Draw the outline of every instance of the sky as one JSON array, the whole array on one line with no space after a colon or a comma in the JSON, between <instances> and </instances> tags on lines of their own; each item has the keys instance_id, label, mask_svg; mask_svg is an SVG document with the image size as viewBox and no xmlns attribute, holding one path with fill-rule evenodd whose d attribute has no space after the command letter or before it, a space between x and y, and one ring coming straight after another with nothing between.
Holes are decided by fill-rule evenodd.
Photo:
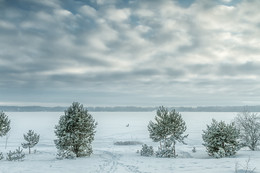
<instances>
[{"instance_id":1,"label":"sky","mask_svg":"<svg viewBox=\"0 0 260 173\"><path fill-rule=\"evenodd\" d=\"M0 0L0 105L15 105L66 106L75 101L79 102L86 106L226 106L260 105L260 23L260 0L134 0Z\"/></svg>"}]
</instances>

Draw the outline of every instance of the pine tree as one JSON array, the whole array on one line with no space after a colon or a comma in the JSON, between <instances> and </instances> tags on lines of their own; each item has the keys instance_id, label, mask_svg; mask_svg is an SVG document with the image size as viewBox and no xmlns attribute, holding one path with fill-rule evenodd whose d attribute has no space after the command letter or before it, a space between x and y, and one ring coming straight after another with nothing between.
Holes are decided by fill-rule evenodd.
<instances>
[{"instance_id":1,"label":"pine tree","mask_svg":"<svg viewBox=\"0 0 260 173\"><path fill-rule=\"evenodd\" d=\"M9 120L7 115L3 112L0 112L0 137L2 137L6 135L10 130L11 129L10 126L10 120Z\"/></svg>"},{"instance_id":2,"label":"pine tree","mask_svg":"<svg viewBox=\"0 0 260 173\"><path fill-rule=\"evenodd\" d=\"M10 119L9 121L8 117L4 112L0 112L0 137L6 136L5 148L7 147L7 143L9 136L8 132L9 132L11 128L10 125Z\"/></svg>"},{"instance_id":3,"label":"pine tree","mask_svg":"<svg viewBox=\"0 0 260 173\"><path fill-rule=\"evenodd\" d=\"M39 135L32 130L30 130L27 132L28 133L23 135L25 140L28 142L24 143L21 144L24 149L29 148L29 154L31 154L31 148L32 148L39 142L40 136L41 135Z\"/></svg>"},{"instance_id":4,"label":"pine tree","mask_svg":"<svg viewBox=\"0 0 260 173\"><path fill-rule=\"evenodd\" d=\"M183 134L186 130L186 125L180 113L176 112L173 110L169 112L167 109L162 106L157 111L157 115L155 118L155 122L150 121L148 126L148 130L150 134L150 138L155 142L160 142L159 150L156 155L159 157L176 157L175 145L178 142L185 144L184 139L189 135L183 135Z\"/></svg>"},{"instance_id":5,"label":"pine tree","mask_svg":"<svg viewBox=\"0 0 260 173\"><path fill-rule=\"evenodd\" d=\"M248 111L245 111L241 113L238 113L237 117L235 119L235 123L237 127L240 131L240 138L243 146L247 146L250 149L254 151L255 150L257 150L257 148L260 144L260 116L256 113L252 113Z\"/></svg>"},{"instance_id":6,"label":"pine tree","mask_svg":"<svg viewBox=\"0 0 260 173\"><path fill-rule=\"evenodd\" d=\"M76 157L89 156L92 152L92 148L91 144L94 139L95 131L97 124L93 118L83 106L82 104L75 102L65 111L65 115L64 115L60 117L59 124L55 126L55 133L58 139L54 141L58 150L58 154L60 157L71 158L74 154Z\"/></svg>"},{"instance_id":7,"label":"pine tree","mask_svg":"<svg viewBox=\"0 0 260 173\"><path fill-rule=\"evenodd\" d=\"M228 124L227 124L223 121L218 122L214 119L213 118L211 126L207 125L207 129L203 131L202 137L204 142L203 144L206 148L209 156L212 156L216 158L221 158L223 157L235 155L238 150L240 149L239 136L239 130L236 128L234 123Z\"/></svg>"}]
</instances>

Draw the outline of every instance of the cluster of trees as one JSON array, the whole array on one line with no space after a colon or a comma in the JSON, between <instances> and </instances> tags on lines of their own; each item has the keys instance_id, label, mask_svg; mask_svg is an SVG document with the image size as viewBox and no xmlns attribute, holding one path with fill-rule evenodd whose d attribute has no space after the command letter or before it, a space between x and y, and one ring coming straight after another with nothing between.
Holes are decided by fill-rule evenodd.
<instances>
[{"instance_id":1,"label":"cluster of trees","mask_svg":"<svg viewBox=\"0 0 260 173\"><path fill-rule=\"evenodd\" d=\"M72 158L76 157L89 156L93 152L91 144L94 139L95 131L97 124L93 118L83 106L82 104L75 102L65 111L65 115L60 117L59 124L55 126L55 133L57 138L54 142L58 151L58 155L57 153L58 158ZM29 154L31 154L31 149L39 142L40 136L32 130L29 130L27 134L24 134L24 138L25 142L21 144L23 148L29 148ZM0 137L6 136L10 129L10 121L5 113L1 111L0 116ZM6 159L11 161L16 160L23 160L25 155L20 147L14 151L8 151ZM3 153L0 152L0 160L4 158Z\"/></svg>"},{"instance_id":2,"label":"cluster of trees","mask_svg":"<svg viewBox=\"0 0 260 173\"><path fill-rule=\"evenodd\" d=\"M202 138L207 151L209 155L218 158L234 155L241 147L248 147L252 150L256 150L260 142L260 117L255 113L251 113L247 111L239 114L232 123L228 124L223 121L219 122L213 119L211 125L207 125L207 129L203 131ZM75 102L63 113L65 114L60 117L58 125L56 125L54 131L57 138L54 142L58 151L57 158L70 158L88 156L93 152L91 144L95 137L97 123L84 107L79 102ZM158 157L177 157L175 146L177 142L179 143L186 144L184 140L189 136L185 132L187 127L180 113L174 110L170 111L163 106L158 108L155 122L150 121L148 125L148 129L151 139L155 142L159 142L158 150L155 152L152 147L145 144L142 146L141 155L146 156L151 156L155 154ZM26 142L21 144L23 148L28 148L30 154L33 147L39 142L40 136L32 130L29 130L27 134L24 134L24 138ZM10 129L10 121L5 113L1 112L0 115L0 137L6 136ZM24 157L24 155L20 147L15 151L7 153L7 160L18 160ZM4 157L0 152L0 160ZM194 153L196 150L194 147Z\"/></svg>"},{"instance_id":3,"label":"cluster of trees","mask_svg":"<svg viewBox=\"0 0 260 173\"><path fill-rule=\"evenodd\" d=\"M39 135L32 130L29 130L27 134L24 134L24 140L27 141L21 144L23 148L28 148L29 150L29 155L31 152L31 148L35 146L39 141L40 135ZM4 112L0 112L0 137L7 136L11 128L10 124L11 122L8 117ZM7 154L7 155L6 159L10 161L23 160L23 159L25 156L22 149L20 147L14 151L9 151ZM4 157L2 152L0 152L0 159L1 161ZM6 147L8 138L6 138L6 143L5 147Z\"/></svg>"},{"instance_id":4,"label":"cluster of trees","mask_svg":"<svg viewBox=\"0 0 260 173\"><path fill-rule=\"evenodd\" d=\"M218 122L213 118L211 125L207 125L207 129L203 131L202 138L204 142L203 144L206 148L208 155L213 157L218 158L235 155L237 151L243 147L247 147L252 150L257 150L257 148L260 143L260 117L255 113L245 111L238 114L234 121L228 124L223 121ZM183 140L189 136L184 134L187 128L185 122L182 118L180 113L179 113L174 110L170 111L164 107L160 107L157 111L157 115L155 118L155 122L150 121L148 126L148 130L150 134L150 138L155 142L159 142L158 152L157 150L155 153L157 157L176 157L177 155L175 149L176 142L186 144ZM154 154L152 146L143 145L140 153L144 156L150 156ZM192 152L196 152L195 147Z\"/></svg>"}]
</instances>

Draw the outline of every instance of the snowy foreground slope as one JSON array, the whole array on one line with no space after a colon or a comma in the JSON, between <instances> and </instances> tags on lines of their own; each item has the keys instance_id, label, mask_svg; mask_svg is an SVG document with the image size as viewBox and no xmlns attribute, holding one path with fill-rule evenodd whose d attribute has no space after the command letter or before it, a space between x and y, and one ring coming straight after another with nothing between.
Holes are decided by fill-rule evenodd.
<instances>
[{"instance_id":1,"label":"snowy foreground slope","mask_svg":"<svg viewBox=\"0 0 260 173\"><path fill-rule=\"evenodd\" d=\"M13 150L20 146L23 141L23 134L30 129L41 135L39 144L32 150L36 149L34 154L29 155L27 150L23 150L26 154L25 160L21 162L12 162L4 160L0 160L0 173L55 173L71 173L75 172L80 173L110 173L114 172L121 173L129 172L138 173L180 173L184 172L201 173L234 173L237 164L238 173L245 173L246 162L250 157L249 169L256 168L253 173L260 173L260 151L250 151L246 149L240 150L237 155L231 158L214 159L208 156L202 144L201 134L203 129L206 129L206 124L210 124L212 118L229 122L236 116L236 113L200 113L202 112L191 113L185 112L181 113L187 125L187 133L190 135L186 141L189 145L183 145L179 144L176 146L178 158L167 158L143 157L135 152L141 149L141 145L124 146L118 145L114 145L115 142L122 141L137 141L151 145L156 149L158 144L151 141L147 130L147 125L150 120L154 120L156 112L122 112L95 112L91 113L98 123L96 136L93 145L94 152L90 157L71 160L56 160L56 149L53 140L55 139L54 130L54 126L58 123L59 117L62 113L39 112L33 113L28 113L24 112L20 113L5 112L11 120L11 130L7 148L5 150L5 137L0 139L0 149L5 155L9 150ZM193 147L196 147L197 153L192 152Z\"/></svg>"}]
</instances>

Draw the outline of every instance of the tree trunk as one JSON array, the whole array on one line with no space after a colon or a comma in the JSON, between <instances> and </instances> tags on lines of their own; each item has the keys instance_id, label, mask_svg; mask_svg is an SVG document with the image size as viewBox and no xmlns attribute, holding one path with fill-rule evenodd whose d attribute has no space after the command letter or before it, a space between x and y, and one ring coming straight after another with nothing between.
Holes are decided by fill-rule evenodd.
<instances>
[{"instance_id":1,"label":"tree trunk","mask_svg":"<svg viewBox=\"0 0 260 173\"><path fill-rule=\"evenodd\" d=\"M5 146L5 150L7 147L7 143L8 137L6 136Z\"/></svg>"},{"instance_id":2,"label":"tree trunk","mask_svg":"<svg viewBox=\"0 0 260 173\"><path fill-rule=\"evenodd\" d=\"M29 154L31 154L31 147L29 147Z\"/></svg>"},{"instance_id":3,"label":"tree trunk","mask_svg":"<svg viewBox=\"0 0 260 173\"><path fill-rule=\"evenodd\" d=\"M8 132L6 135L5 148L6 150L8 141L10 135Z\"/></svg>"},{"instance_id":4,"label":"tree trunk","mask_svg":"<svg viewBox=\"0 0 260 173\"><path fill-rule=\"evenodd\" d=\"M74 152L76 155L76 157L80 157L79 148L79 146L75 145L74 147L73 145L74 151Z\"/></svg>"},{"instance_id":5,"label":"tree trunk","mask_svg":"<svg viewBox=\"0 0 260 173\"><path fill-rule=\"evenodd\" d=\"M173 143L173 147L174 157L176 157L175 144L175 140Z\"/></svg>"}]
</instances>

